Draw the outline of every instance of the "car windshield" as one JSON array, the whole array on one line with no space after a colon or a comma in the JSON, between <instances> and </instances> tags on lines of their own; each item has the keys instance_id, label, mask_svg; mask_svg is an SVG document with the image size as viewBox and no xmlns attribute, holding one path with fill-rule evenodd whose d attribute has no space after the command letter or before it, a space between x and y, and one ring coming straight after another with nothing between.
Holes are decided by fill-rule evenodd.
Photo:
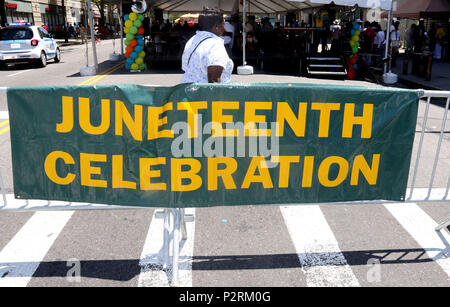
<instances>
[{"instance_id":1,"label":"car windshield","mask_svg":"<svg viewBox=\"0 0 450 307\"><path fill-rule=\"evenodd\" d=\"M33 33L30 29L24 28L6 28L0 30L0 40L19 40L32 39L33 37Z\"/></svg>"}]
</instances>

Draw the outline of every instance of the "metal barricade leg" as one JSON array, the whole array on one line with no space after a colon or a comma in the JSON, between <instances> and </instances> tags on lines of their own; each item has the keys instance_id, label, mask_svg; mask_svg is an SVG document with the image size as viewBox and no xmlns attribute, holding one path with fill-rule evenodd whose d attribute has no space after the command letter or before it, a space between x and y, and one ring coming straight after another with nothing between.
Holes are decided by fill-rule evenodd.
<instances>
[{"instance_id":1,"label":"metal barricade leg","mask_svg":"<svg viewBox=\"0 0 450 307\"><path fill-rule=\"evenodd\" d=\"M164 217L164 222L163 251L163 258L164 256L163 263L163 269L166 270L169 268L170 264L170 214L170 210L166 209L164 211L163 219Z\"/></svg>"},{"instance_id":2,"label":"metal barricade leg","mask_svg":"<svg viewBox=\"0 0 450 307\"><path fill-rule=\"evenodd\" d=\"M178 278L179 258L181 242L187 239L187 235L186 222L193 221L193 215L185 215L185 209L165 209L161 212L157 213L158 218L164 218L164 229L162 255L162 269L166 272L170 286L177 286L178 282ZM171 215L173 215L173 225L171 228Z\"/></svg>"},{"instance_id":3,"label":"metal barricade leg","mask_svg":"<svg viewBox=\"0 0 450 307\"><path fill-rule=\"evenodd\" d=\"M0 207L5 207L7 206L6 191L4 186L2 177L1 170L0 171L0 191L2 195L3 199L3 205L1 206Z\"/></svg>"},{"instance_id":4,"label":"metal barricade leg","mask_svg":"<svg viewBox=\"0 0 450 307\"><path fill-rule=\"evenodd\" d=\"M178 269L179 261L180 237L181 217L180 210L178 209L172 209L172 212L174 217L173 240L173 245L172 268L172 278L170 282L171 286L177 286L178 280Z\"/></svg>"},{"instance_id":5,"label":"metal barricade leg","mask_svg":"<svg viewBox=\"0 0 450 307\"><path fill-rule=\"evenodd\" d=\"M181 240L183 241L187 240L187 236L186 221L185 217L186 217L185 213L185 209L183 208L184 209L180 209L180 214L181 232Z\"/></svg>"}]
</instances>

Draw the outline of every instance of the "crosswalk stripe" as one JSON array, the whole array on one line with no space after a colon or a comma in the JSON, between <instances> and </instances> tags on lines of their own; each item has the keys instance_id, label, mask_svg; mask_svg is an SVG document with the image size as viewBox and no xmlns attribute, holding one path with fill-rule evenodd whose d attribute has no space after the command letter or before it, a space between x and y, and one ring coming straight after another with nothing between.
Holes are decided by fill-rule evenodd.
<instances>
[{"instance_id":1,"label":"crosswalk stripe","mask_svg":"<svg viewBox=\"0 0 450 307\"><path fill-rule=\"evenodd\" d=\"M72 215L73 211L58 212L54 211L48 212L36 212L25 224L20 230L3 249L0 253L0 287L24 287L28 284L37 268Z\"/></svg>"},{"instance_id":2,"label":"crosswalk stripe","mask_svg":"<svg viewBox=\"0 0 450 307\"><path fill-rule=\"evenodd\" d=\"M170 271L166 272L162 270L163 262L163 238L164 220L155 218L155 214L150 224L148 233L145 241L140 260L141 271L138 284L139 287L165 287L169 286ZM187 237L187 241L182 241L180 248L178 286L183 287L192 287L192 265L194 241L195 229L195 222L186 223ZM186 208L185 213L190 215L194 215L196 209L192 208ZM170 224L173 225L173 220Z\"/></svg>"},{"instance_id":3,"label":"crosswalk stripe","mask_svg":"<svg viewBox=\"0 0 450 307\"><path fill-rule=\"evenodd\" d=\"M316 287L331 286L337 287L342 286L359 286L359 282L353 273L344 256L340 250L336 239L319 206L314 205L300 206L284 206L280 207L284 219L297 253L304 273L305 273L308 286Z\"/></svg>"},{"instance_id":4,"label":"crosswalk stripe","mask_svg":"<svg viewBox=\"0 0 450 307\"><path fill-rule=\"evenodd\" d=\"M450 256L450 247L447 242L450 242L450 235L444 231L437 233L435 230L438 224L415 203L390 203L388 204L384 204L385 208L391 213L402 226L426 252L429 258L434 260L443 270L450 278ZM446 240L445 244L442 239Z\"/></svg>"}]
</instances>

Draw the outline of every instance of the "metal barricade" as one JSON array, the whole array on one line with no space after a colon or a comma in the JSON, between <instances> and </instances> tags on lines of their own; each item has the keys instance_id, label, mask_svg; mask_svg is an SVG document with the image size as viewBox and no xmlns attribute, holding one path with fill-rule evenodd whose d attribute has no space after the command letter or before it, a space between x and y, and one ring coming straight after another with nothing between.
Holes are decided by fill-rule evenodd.
<instances>
[{"instance_id":1,"label":"metal barricade","mask_svg":"<svg viewBox=\"0 0 450 307\"><path fill-rule=\"evenodd\" d=\"M441 171L446 178L446 187L433 188L436 177L441 149L444 139L446 123L448 115L450 99L450 91L424 91L424 95L420 99L426 99L426 103L416 156L412 164L412 180L406 192L406 202L450 202L450 168ZM163 270L169 273L171 285L176 285L178 280L179 249L182 240L187 240L186 223L194 220L194 215L186 215L184 209L170 209L164 208L155 212L155 218L159 218L164 219L164 225L163 266ZM0 211L27 211L50 210L109 210L132 209L149 209L142 207L136 207L108 205L85 203L70 203L58 201L38 200L25 200L15 199L13 194L7 194L0 169L0 192L2 195L2 202L0 205ZM434 154L431 176L426 187L416 188L416 181L417 181L425 137L427 134L427 125L432 99L446 99L436 150ZM386 201L381 200L377 201L360 201L345 203L326 203L329 204L364 204L385 203ZM436 228L437 232L450 225L450 216ZM173 216L173 226L170 225L171 215ZM6 92L6 88L0 88L0 92ZM172 255L170 255L170 245L172 245Z\"/></svg>"}]
</instances>

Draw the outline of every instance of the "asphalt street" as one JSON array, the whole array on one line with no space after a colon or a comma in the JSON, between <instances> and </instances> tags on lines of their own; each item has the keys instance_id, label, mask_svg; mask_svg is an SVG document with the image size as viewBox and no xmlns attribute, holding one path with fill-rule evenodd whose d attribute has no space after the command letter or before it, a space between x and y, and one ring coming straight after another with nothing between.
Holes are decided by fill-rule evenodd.
<instances>
[{"instance_id":1,"label":"asphalt street","mask_svg":"<svg viewBox=\"0 0 450 307\"><path fill-rule=\"evenodd\" d=\"M258 206L220 207L189 209L196 219L187 224L188 239L182 243L179 286L215 287L224 286L289 287L304 286L450 286L450 236L446 229L439 234L433 229L450 216L450 202L342 204L336 205ZM169 273L161 270L162 221L156 218L154 209L35 211L20 212L0 210L0 286L168 286ZM79 75L80 68L86 65L86 47L82 45L62 47L62 61L40 69L22 65L0 70L0 87L23 86L133 84L172 86L181 81L181 71L150 71L135 73L124 71L123 62L109 62L109 54L113 52L112 41L102 41L98 47L99 74L93 77L83 77ZM440 132L444 109L442 105L431 104L415 186L421 188L428 187ZM0 168L6 194L12 196L13 188L10 141L6 95L0 92ZM327 83L373 85L365 82L309 79L290 76L260 74L241 76L234 74L231 82L246 82ZM449 180L450 160L450 119L447 119L433 188L446 188ZM415 161L424 122L425 101L421 99L412 161ZM409 181L411 185L414 167L412 163ZM116 42L116 53L120 45Z\"/></svg>"}]
</instances>

